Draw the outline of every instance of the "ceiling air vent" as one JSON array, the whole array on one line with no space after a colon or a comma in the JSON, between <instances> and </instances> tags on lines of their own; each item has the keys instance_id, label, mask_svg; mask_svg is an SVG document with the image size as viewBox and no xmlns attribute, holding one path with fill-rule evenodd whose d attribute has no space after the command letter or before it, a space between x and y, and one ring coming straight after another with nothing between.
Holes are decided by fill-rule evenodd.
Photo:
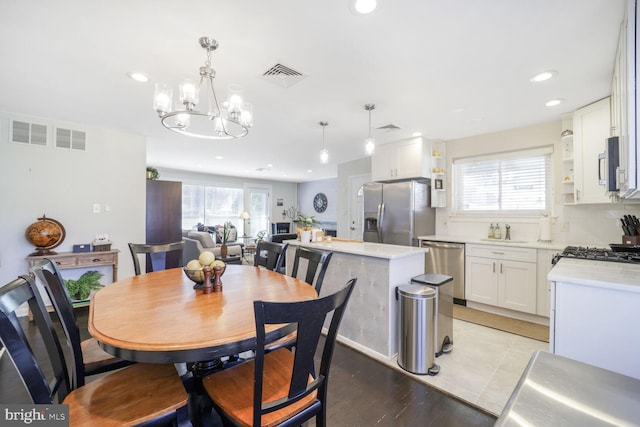
<instances>
[{"instance_id":1,"label":"ceiling air vent","mask_svg":"<svg viewBox=\"0 0 640 427\"><path fill-rule=\"evenodd\" d=\"M11 141L15 143L20 143L41 146L47 146L47 126L45 125L15 120L11 120Z\"/></svg>"},{"instance_id":2,"label":"ceiling air vent","mask_svg":"<svg viewBox=\"0 0 640 427\"><path fill-rule=\"evenodd\" d=\"M392 123L389 123L389 124L382 126L376 128L376 129L381 130L391 131L401 129L400 127Z\"/></svg>"},{"instance_id":3,"label":"ceiling air vent","mask_svg":"<svg viewBox=\"0 0 640 427\"><path fill-rule=\"evenodd\" d=\"M282 64L278 63L263 73L262 78L265 80L275 84L282 87L288 88L304 79L306 76L299 72L293 69Z\"/></svg>"},{"instance_id":4,"label":"ceiling air vent","mask_svg":"<svg viewBox=\"0 0 640 427\"><path fill-rule=\"evenodd\" d=\"M82 131L60 128L56 128L55 137L55 147L59 148L72 149L83 151L86 151L86 133Z\"/></svg>"}]
</instances>

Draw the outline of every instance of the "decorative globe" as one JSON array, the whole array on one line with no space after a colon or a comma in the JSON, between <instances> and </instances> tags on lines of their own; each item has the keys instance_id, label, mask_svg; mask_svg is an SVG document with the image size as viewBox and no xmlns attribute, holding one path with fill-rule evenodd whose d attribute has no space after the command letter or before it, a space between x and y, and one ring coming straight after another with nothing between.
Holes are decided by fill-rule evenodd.
<instances>
[{"instance_id":1,"label":"decorative globe","mask_svg":"<svg viewBox=\"0 0 640 427\"><path fill-rule=\"evenodd\" d=\"M36 251L29 256L39 256L55 254L56 253L50 250L58 246L63 242L66 235L66 232L63 225L58 221L43 215L38 221L28 226L25 232L25 236L28 241L35 246Z\"/></svg>"}]
</instances>

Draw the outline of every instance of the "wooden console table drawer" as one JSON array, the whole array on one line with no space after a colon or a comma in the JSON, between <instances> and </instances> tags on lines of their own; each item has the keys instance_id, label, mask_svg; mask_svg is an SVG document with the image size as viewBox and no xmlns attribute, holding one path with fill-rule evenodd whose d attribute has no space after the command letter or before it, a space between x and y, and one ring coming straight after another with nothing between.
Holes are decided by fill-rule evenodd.
<instances>
[{"instance_id":1,"label":"wooden console table drawer","mask_svg":"<svg viewBox=\"0 0 640 427\"><path fill-rule=\"evenodd\" d=\"M49 258L56 263L57 267L61 270L77 268L84 268L94 266L111 266L113 281L117 281L118 263L118 254L119 250L111 250L102 252L81 252L77 253L69 252L52 255L42 256L28 256L27 259L29 269L35 265L39 261L45 258Z\"/></svg>"}]
</instances>

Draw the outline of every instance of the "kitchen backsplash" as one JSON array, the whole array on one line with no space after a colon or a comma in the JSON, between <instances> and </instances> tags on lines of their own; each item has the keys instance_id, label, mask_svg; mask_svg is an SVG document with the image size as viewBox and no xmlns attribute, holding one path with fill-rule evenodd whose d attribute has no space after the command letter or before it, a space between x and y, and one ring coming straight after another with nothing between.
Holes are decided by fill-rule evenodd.
<instances>
[{"instance_id":1,"label":"kitchen backsplash","mask_svg":"<svg viewBox=\"0 0 640 427\"><path fill-rule=\"evenodd\" d=\"M616 204L614 205L565 205L560 208L561 214L552 218L552 243L561 246L570 245L597 246L601 247L606 246L610 243L622 243L622 232L620 218L626 214L640 216L640 205L628 205ZM461 217L449 216L449 209L437 209L436 234L458 236L468 238L486 238L490 223L500 223L503 239L505 234L505 224L511 224L511 239L532 242L537 242L541 218L483 218L465 219Z\"/></svg>"}]
</instances>

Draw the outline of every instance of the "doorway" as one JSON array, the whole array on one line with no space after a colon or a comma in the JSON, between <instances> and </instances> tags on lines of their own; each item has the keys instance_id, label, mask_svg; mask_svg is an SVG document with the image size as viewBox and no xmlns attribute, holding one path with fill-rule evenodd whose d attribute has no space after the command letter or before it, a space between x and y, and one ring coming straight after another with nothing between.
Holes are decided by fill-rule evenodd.
<instances>
[{"instance_id":1,"label":"doorway","mask_svg":"<svg viewBox=\"0 0 640 427\"><path fill-rule=\"evenodd\" d=\"M246 221L247 225L246 236L256 237L257 233L264 230L268 232L270 223L271 197L271 187L269 186L262 187L252 186L247 186L245 189L245 201L246 210L249 214L250 218Z\"/></svg>"},{"instance_id":2,"label":"doorway","mask_svg":"<svg viewBox=\"0 0 640 427\"><path fill-rule=\"evenodd\" d=\"M352 175L348 177L349 193L348 192L349 208L348 218L349 224L349 239L358 240L362 240L363 234L363 228L362 224L363 218L363 195L362 188L364 184L371 181L371 174L362 174L360 175Z\"/></svg>"}]
</instances>

